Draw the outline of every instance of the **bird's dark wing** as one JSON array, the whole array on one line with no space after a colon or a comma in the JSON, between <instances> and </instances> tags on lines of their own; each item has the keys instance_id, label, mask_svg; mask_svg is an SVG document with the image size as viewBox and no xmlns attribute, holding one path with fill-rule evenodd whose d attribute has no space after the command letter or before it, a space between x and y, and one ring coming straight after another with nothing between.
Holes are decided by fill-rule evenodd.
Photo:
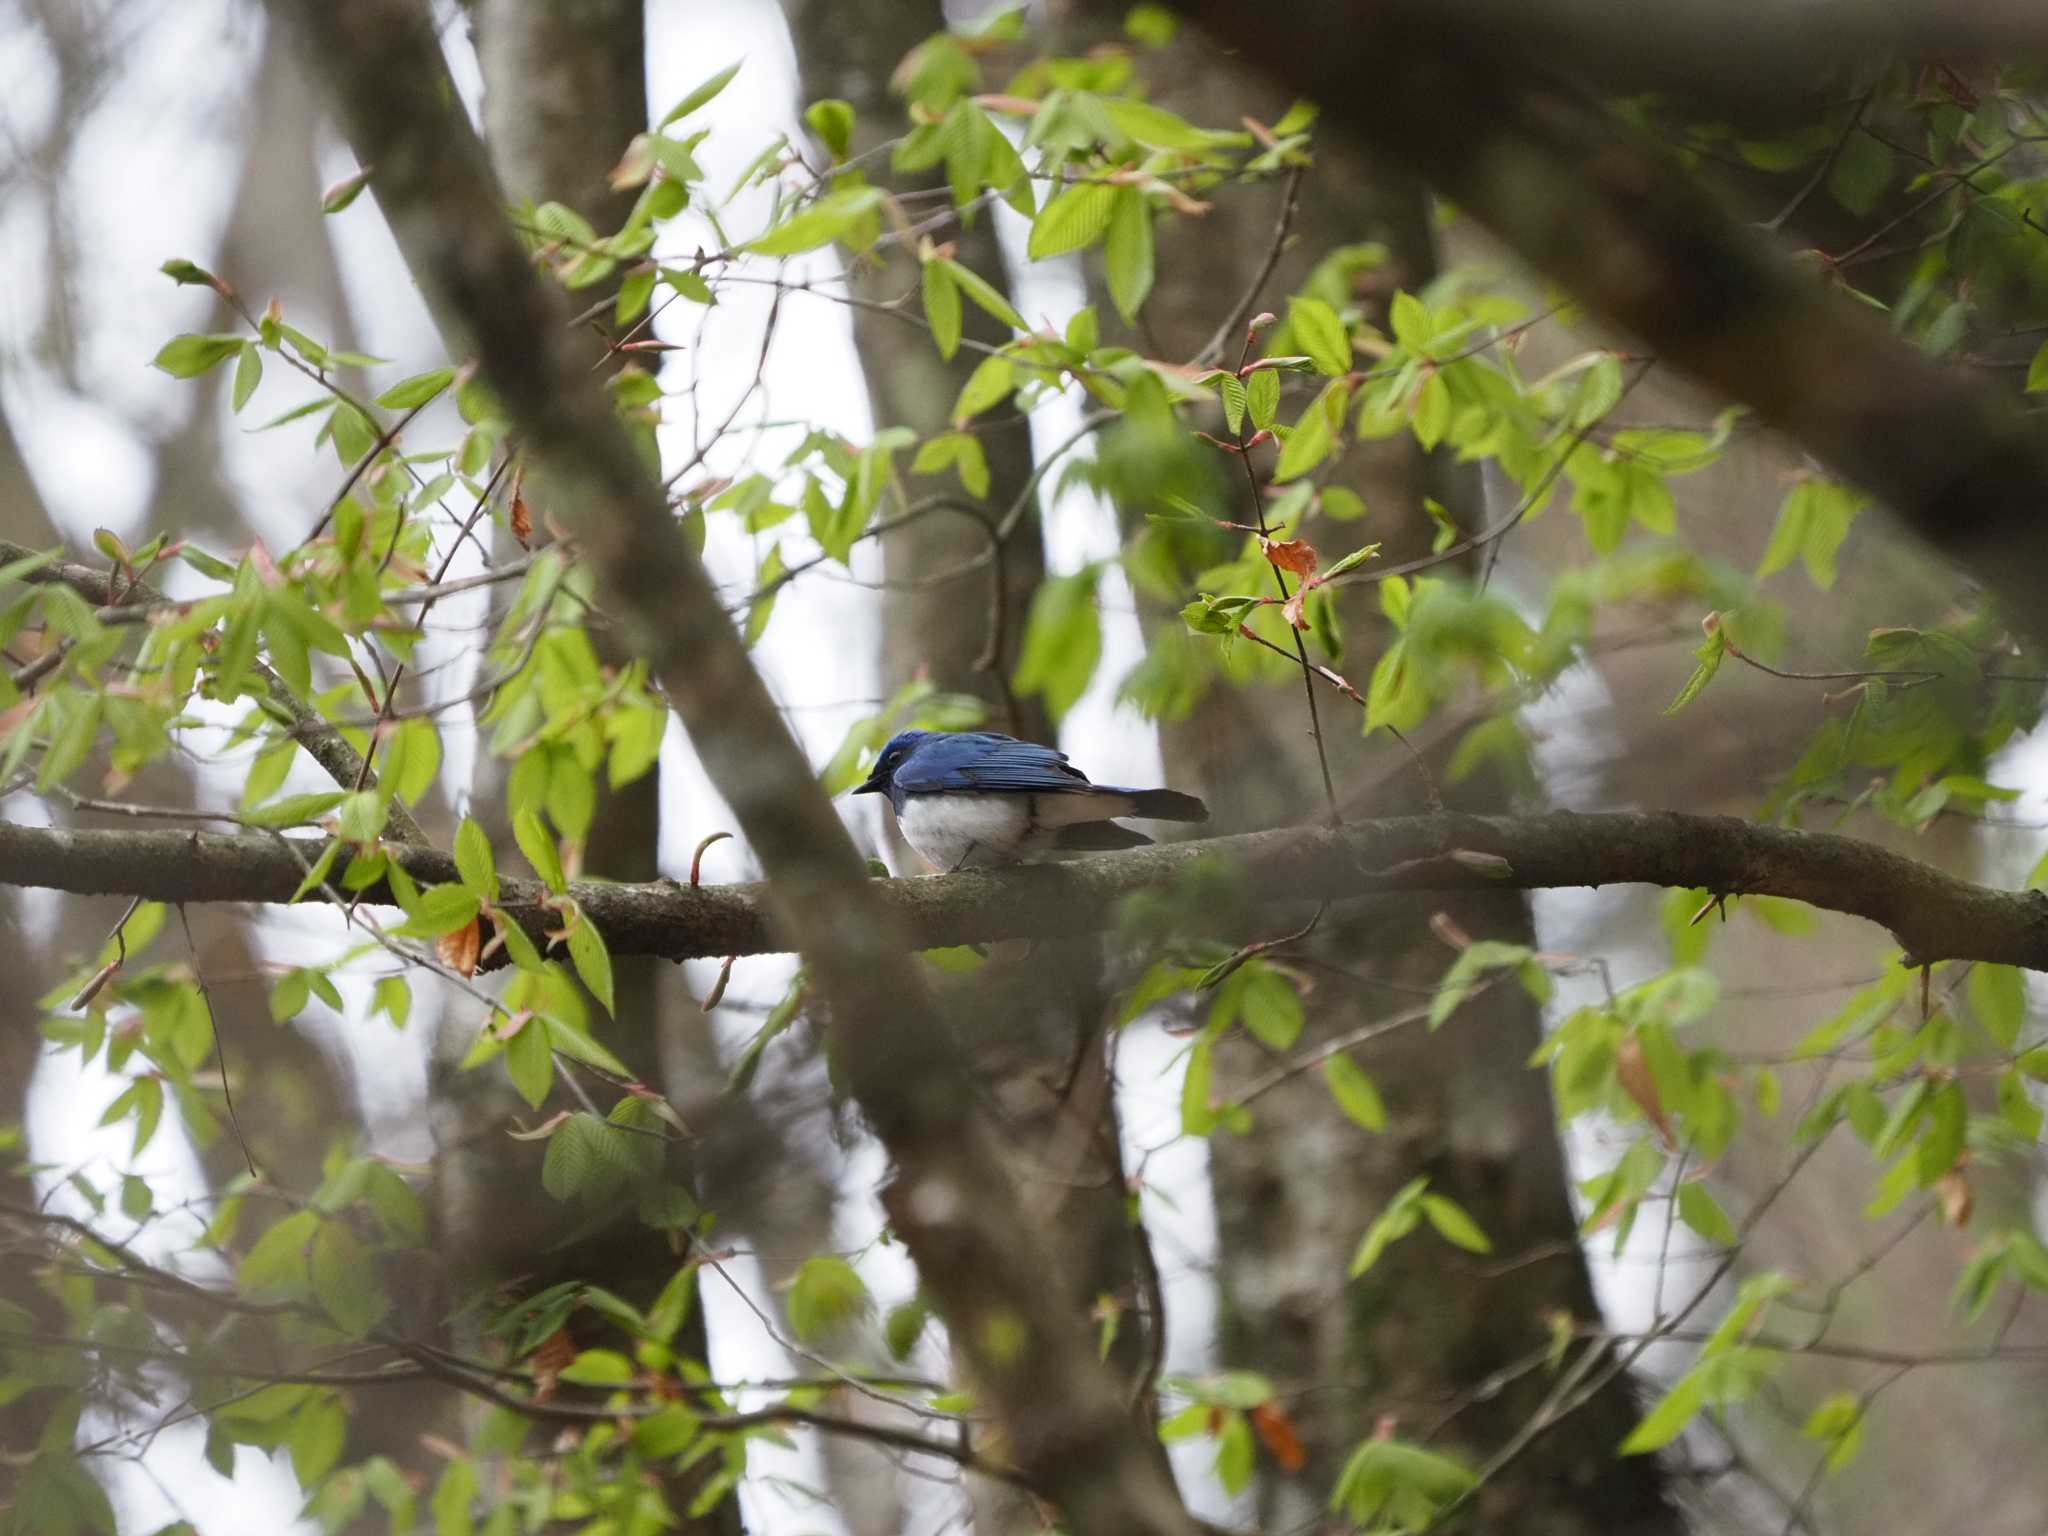
<instances>
[{"instance_id":1,"label":"bird's dark wing","mask_svg":"<svg viewBox=\"0 0 2048 1536\"><path fill-rule=\"evenodd\" d=\"M908 793L972 791L1005 793L1086 792L1092 787L1084 774L1069 764L1065 755L1052 748L987 731L935 736L919 744L896 770L895 784Z\"/></svg>"}]
</instances>

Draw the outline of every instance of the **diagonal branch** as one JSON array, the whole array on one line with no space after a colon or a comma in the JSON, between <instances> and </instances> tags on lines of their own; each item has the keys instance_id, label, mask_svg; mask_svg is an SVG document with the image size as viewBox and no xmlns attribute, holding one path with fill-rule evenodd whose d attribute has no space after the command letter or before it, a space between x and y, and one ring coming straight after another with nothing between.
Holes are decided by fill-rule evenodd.
<instances>
[{"instance_id":1,"label":"diagonal branch","mask_svg":"<svg viewBox=\"0 0 2048 1536\"><path fill-rule=\"evenodd\" d=\"M861 917L901 950L1092 932L1113 926L1120 901L1136 892L1166 887L1198 863L1222 862L1248 903L1331 901L1393 891L1566 888L1631 883L1783 897L1869 920L1890 931L1915 965L1947 960L1986 960L2048 972L2048 894L1978 886L1911 858L1853 838L1758 825L1735 818L1670 812L1581 814L1558 812L1526 817L1420 816L1276 830L1134 850L1057 865L865 883ZM289 845L281 838L180 831L88 831L0 824L0 883L172 901L285 901L294 893L320 844ZM612 953L685 959L786 950L795 931L761 884L687 887L662 880L644 884L578 883L568 892L600 928ZM534 881L504 880L504 908L544 945L544 890ZM458 880L452 857L430 849L393 849L418 881ZM389 905L389 892L379 884L364 899Z\"/></svg>"},{"instance_id":2,"label":"diagonal branch","mask_svg":"<svg viewBox=\"0 0 2048 1536\"><path fill-rule=\"evenodd\" d=\"M982 1395L1003 1422L1017 1465L1056 1501L1077 1535L1182 1536L1195 1528L1157 1458L1148 1429L1128 1416L1083 1327L1047 1274L1051 1245L1017 1214L1018 1201L960 1059L897 925L718 603L714 587L589 369L557 295L544 289L506 220L502 197L442 59L428 8L417 0L270 0L271 15L296 29L312 69L331 89L343 130L430 310L459 353L473 353L536 468L548 504L569 524L626 643L664 685L711 780L731 806L771 882L764 898L830 1006L837 1055L851 1091L896 1165L884 1202Z\"/></svg>"}]
</instances>

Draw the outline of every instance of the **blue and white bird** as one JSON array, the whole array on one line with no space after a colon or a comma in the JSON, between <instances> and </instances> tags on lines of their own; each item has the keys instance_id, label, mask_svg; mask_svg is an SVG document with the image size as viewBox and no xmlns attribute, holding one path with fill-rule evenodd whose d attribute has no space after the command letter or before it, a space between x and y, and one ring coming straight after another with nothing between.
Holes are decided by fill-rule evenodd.
<instances>
[{"instance_id":1,"label":"blue and white bird","mask_svg":"<svg viewBox=\"0 0 2048 1536\"><path fill-rule=\"evenodd\" d=\"M868 779L852 792L887 794L906 842L939 872L1009 865L1075 851L1112 850L1151 844L1152 838L1116 823L1119 817L1187 822L1206 822L1209 812L1201 798L1172 790L1095 785L1058 750L993 732L939 733L908 729L886 742Z\"/></svg>"}]
</instances>

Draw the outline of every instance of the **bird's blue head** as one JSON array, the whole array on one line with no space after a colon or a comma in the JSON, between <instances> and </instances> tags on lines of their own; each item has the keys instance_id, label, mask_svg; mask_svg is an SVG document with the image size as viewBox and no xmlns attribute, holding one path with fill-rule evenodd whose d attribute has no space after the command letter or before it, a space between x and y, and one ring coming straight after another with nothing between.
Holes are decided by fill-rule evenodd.
<instances>
[{"instance_id":1,"label":"bird's blue head","mask_svg":"<svg viewBox=\"0 0 2048 1536\"><path fill-rule=\"evenodd\" d=\"M876 793L890 794L893 790L895 774L908 756L920 745L936 733L922 730L906 730L896 734L884 745L868 778L853 790L853 794Z\"/></svg>"}]
</instances>

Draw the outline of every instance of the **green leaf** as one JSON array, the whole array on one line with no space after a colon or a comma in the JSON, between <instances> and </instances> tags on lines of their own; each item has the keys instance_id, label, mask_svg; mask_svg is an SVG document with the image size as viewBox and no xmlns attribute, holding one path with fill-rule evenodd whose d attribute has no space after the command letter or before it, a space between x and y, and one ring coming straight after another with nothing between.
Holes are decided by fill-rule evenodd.
<instances>
[{"instance_id":1,"label":"green leaf","mask_svg":"<svg viewBox=\"0 0 2048 1536\"><path fill-rule=\"evenodd\" d=\"M1832 587L1836 572L1836 554L1863 502L1863 497L1831 481L1809 478L1796 485L1784 499L1770 540L1756 572L1759 579L1787 567L1796 556L1802 560L1814 585L1824 590Z\"/></svg>"},{"instance_id":2,"label":"green leaf","mask_svg":"<svg viewBox=\"0 0 2048 1536\"><path fill-rule=\"evenodd\" d=\"M513 1086L531 1108L538 1109L550 1090L554 1070L552 1054L544 1021L537 1017L527 1017L505 1045L506 1068Z\"/></svg>"},{"instance_id":3,"label":"green leaf","mask_svg":"<svg viewBox=\"0 0 2048 1536\"><path fill-rule=\"evenodd\" d=\"M857 1271L845 1260L833 1255L820 1255L804 1260L788 1285L785 1302L789 1325L799 1339L809 1343L824 1340L848 1323L863 1319L872 1309L872 1300Z\"/></svg>"},{"instance_id":4,"label":"green leaf","mask_svg":"<svg viewBox=\"0 0 2048 1536\"><path fill-rule=\"evenodd\" d=\"M523 854L541 880L553 893L560 894L567 890L567 882L556 843L546 830L538 814L532 808L523 808L515 813L513 820L514 837Z\"/></svg>"},{"instance_id":5,"label":"green leaf","mask_svg":"<svg viewBox=\"0 0 2048 1536\"><path fill-rule=\"evenodd\" d=\"M745 246L746 251L769 256L788 256L821 248L851 231L879 207L882 195L877 187L847 187L828 193Z\"/></svg>"},{"instance_id":6,"label":"green leaf","mask_svg":"<svg viewBox=\"0 0 2048 1536\"><path fill-rule=\"evenodd\" d=\"M1135 187L1116 188L1104 249L1104 273L1113 303L1127 323L1135 323L1137 313L1152 289L1156 273L1156 257L1153 218L1146 196Z\"/></svg>"},{"instance_id":7,"label":"green leaf","mask_svg":"<svg viewBox=\"0 0 2048 1536\"><path fill-rule=\"evenodd\" d=\"M722 92L742 67L743 58L716 72L690 91L669 110L657 124L657 128L664 128L705 106Z\"/></svg>"},{"instance_id":8,"label":"green leaf","mask_svg":"<svg viewBox=\"0 0 2048 1536\"><path fill-rule=\"evenodd\" d=\"M322 1223L312 1248L310 1270L313 1293L326 1313L343 1332L360 1337L373 1329L388 1307L379 1289L367 1254L345 1221L333 1218Z\"/></svg>"},{"instance_id":9,"label":"green leaf","mask_svg":"<svg viewBox=\"0 0 2048 1536\"><path fill-rule=\"evenodd\" d=\"M1449 427L1452 407L1450 392L1440 371L1431 371L1424 379L1415 397L1410 417L1410 426L1419 445L1425 449L1435 449Z\"/></svg>"},{"instance_id":10,"label":"green leaf","mask_svg":"<svg viewBox=\"0 0 2048 1536\"><path fill-rule=\"evenodd\" d=\"M1326 1084L1339 1107L1348 1118L1369 1131L1380 1132L1386 1128L1386 1112L1378 1090L1372 1079L1343 1052L1338 1052L1324 1059L1322 1067Z\"/></svg>"},{"instance_id":11,"label":"green leaf","mask_svg":"<svg viewBox=\"0 0 2048 1536\"><path fill-rule=\"evenodd\" d=\"M1112 214L1118 189L1101 182L1082 182L1073 184L1048 201L1033 220L1027 243L1027 257L1033 261L1048 259L1085 248L1106 233Z\"/></svg>"},{"instance_id":12,"label":"green leaf","mask_svg":"<svg viewBox=\"0 0 2048 1536\"><path fill-rule=\"evenodd\" d=\"M474 1526L471 1509L478 1495L478 1481L475 1463L465 1457L450 1462L443 1470L429 1502L429 1510L434 1522L435 1536L473 1536Z\"/></svg>"},{"instance_id":13,"label":"green leaf","mask_svg":"<svg viewBox=\"0 0 2048 1536\"><path fill-rule=\"evenodd\" d=\"M238 359L232 388L231 409L237 413L244 407L260 383L263 369L261 353L254 343L244 342Z\"/></svg>"},{"instance_id":14,"label":"green leaf","mask_svg":"<svg viewBox=\"0 0 2048 1536\"><path fill-rule=\"evenodd\" d=\"M912 465L912 474L934 474L952 466L964 490L977 499L986 498L990 488L990 473L985 453L978 437L970 433L951 432L929 439L921 445Z\"/></svg>"},{"instance_id":15,"label":"green leaf","mask_svg":"<svg viewBox=\"0 0 2048 1536\"><path fill-rule=\"evenodd\" d=\"M70 706L57 729L38 769L36 784L38 792L47 794L53 787L66 781L85 761L96 741L103 711L103 701L100 695L90 694L81 698L74 695L68 701Z\"/></svg>"},{"instance_id":16,"label":"green leaf","mask_svg":"<svg viewBox=\"0 0 2048 1536\"><path fill-rule=\"evenodd\" d=\"M411 988L403 976L382 977L377 983L373 995L372 1014L381 1013L387 1016L394 1028L403 1029L408 1021L411 1002Z\"/></svg>"},{"instance_id":17,"label":"green leaf","mask_svg":"<svg viewBox=\"0 0 2048 1536\"><path fill-rule=\"evenodd\" d=\"M2034 355L2028 369L2025 382L2025 392L2032 393L2048 389L2048 342L2044 342Z\"/></svg>"},{"instance_id":18,"label":"green leaf","mask_svg":"<svg viewBox=\"0 0 2048 1536\"><path fill-rule=\"evenodd\" d=\"M387 409L403 410L423 406L447 389L454 380L456 370L451 367L444 367L413 376L393 386L377 397L376 404Z\"/></svg>"},{"instance_id":19,"label":"green leaf","mask_svg":"<svg viewBox=\"0 0 2048 1536\"><path fill-rule=\"evenodd\" d=\"M1894 175L1895 155L1890 146L1858 125L1842 143L1828 178L1829 191L1842 206L1859 217L1870 213L1880 202Z\"/></svg>"},{"instance_id":20,"label":"green leaf","mask_svg":"<svg viewBox=\"0 0 2048 1536\"><path fill-rule=\"evenodd\" d=\"M1008 355L994 354L984 358L965 383L951 413L951 421L958 427L1007 398L1015 385L1015 367Z\"/></svg>"},{"instance_id":21,"label":"green leaf","mask_svg":"<svg viewBox=\"0 0 2048 1536\"><path fill-rule=\"evenodd\" d=\"M1463 1207L1447 1197L1435 1194L1423 1194L1420 1200L1422 1212L1433 1228L1446 1240L1459 1247L1475 1253L1490 1253L1492 1246L1490 1240L1476 1222Z\"/></svg>"},{"instance_id":22,"label":"green leaf","mask_svg":"<svg viewBox=\"0 0 2048 1536\"><path fill-rule=\"evenodd\" d=\"M1666 716L1673 715L1697 698L1717 672L1726 650L1726 640L1718 624L1694 653L1696 660L1696 667L1673 701L1663 712Z\"/></svg>"},{"instance_id":23,"label":"green leaf","mask_svg":"<svg viewBox=\"0 0 2048 1536\"><path fill-rule=\"evenodd\" d=\"M1413 294L1403 291L1396 294L1389 308L1389 323L1398 344L1406 351L1416 356L1426 356L1435 332L1428 310Z\"/></svg>"},{"instance_id":24,"label":"green leaf","mask_svg":"<svg viewBox=\"0 0 2048 1536\"><path fill-rule=\"evenodd\" d=\"M389 931L395 936L436 939L460 930L476 919L481 908L478 893L460 884L444 884L426 889L406 921Z\"/></svg>"},{"instance_id":25,"label":"green leaf","mask_svg":"<svg viewBox=\"0 0 2048 1536\"><path fill-rule=\"evenodd\" d=\"M1266 431L1274 426L1281 393L1280 381L1277 371L1268 368L1255 370L1246 381L1247 399L1253 427Z\"/></svg>"},{"instance_id":26,"label":"green leaf","mask_svg":"<svg viewBox=\"0 0 2048 1536\"><path fill-rule=\"evenodd\" d=\"M933 260L923 264L921 282L924 312L941 358L949 361L958 349L962 334L963 314L960 292L945 262Z\"/></svg>"},{"instance_id":27,"label":"green leaf","mask_svg":"<svg viewBox=\"0 0 2048 1536\"><path fill-rule=\"evenodd\" d=\"M152 366L175 377L188 378L202 375L242 350L245 341L239 336L182 334L165 344L152 360Z\"/></svg>"},{"instance_id":28,"label":"green leaf","mask_svg":"<svg viewBox=\"0 0 2048 1536\"><path fill-rule=\"evenodd\" d=\"M1095 594L1101 567L1091 565L1072 575L1048 578L1033 596L1013 683L1020 693L1042 696L1049 714L1057 722L1083 694L1100 660L1102 641Z\"/></svg>"},{"instance_id":29,"label":"green leaf","mask_svg":"<svg viewBox=\"0 0 2048 1536\"><path fill-rule=\"evenodd\" d=\"M1307 353L1322 374L1339 377L1349 372L1352 365L1352 347L1350 337L1335 310L1324 301L1311 297L1296 297L1290 301L1288 317L1289 334L1300 350Z\"/></svg>"},{"instance_id":30,"label":"green leaf","mask_svg":"<svg viewBox=\"0 0 2048 1536\"><path fill-rule=\"evenodd\" d=\"M1972 966L1966 982L1966 991L1972 1016L1999 1047L2010 1052L2017 1042L2028 1011L2024 975L2017 967L1979 961Z\"/></svg>"},{"instance_id":31,"label":"green leaf","mask_svg":"<svg viewBox=\"0 0 2048 1536\"><path fill-rule=\"evenodd\" d=\"M482 827L473 817L465 816L459 825L453 841L453 854L462 884L482 901L495 902L499 899L500 887L489 838Z\"/></svg>"},{"instance_id":32,"label":"green leaf","mask_svg":"<svg viewBox=\"0 0 2048 1536\"><path fill-rule=\"evenodd\" d=\"M1704 1182L1689 1181L1680 1183L1678 1190L1678 1212L1681 1219L1704 1239L1719 1244L1733 1244L1737 1238L1734 1227Z\"/></svg>"},{"instance_id":33,"label":"green leaf","mask_svg":"<svg viewBox=\"0 0 2048 1536\"><path fill-rule=\"evenodd\" d=\"M760 594L749 605L743 636L745 644L750 649L759 642L770 622L787 573L787 568L779 542L772 545L755 573L755 591Z\"/></svg>"},{"instance_id":34,"label":"green leaf","mask_svg":"<svg viewBox=\"0 0 2048 1536\"><path fill-rule=\"evenodd\" d=\"M1638 1455L1658 1450L1674 1441L1706 1404L1705 1381L1700 1369L1696 1367L1680 1378L1620 1445L1619 1454Z\"/></svg>"},{"instance_id":35,"label":"green leaf","mask_svg":"<svg viewBox=\"0 0 2048 1536\"><path fill-rule=\"evenodd\" d=\"M285 974L271 990L268 1001L269 1011L274 1022L283 1023L297 1016L309 1001L311 989L309 975L303 968L295 968Z\"/></svg>"},{"instance_id":36,"label":"green leaf","mask_svg":"<svg viewBox=\"0 0 2048 1536\"><path fill-rule=\"evenodd\" d=\"M1016 331L1027 331L1031 328L1006 297L982 276L959 262L948 259L943 262L954 282L966 297L991 316Z\"/></svg>"},{"instance_id":37,"label":"green leaf","mask_svg":"<svg viewBox=\"0 0 2048 1536\"><path fill-rule=\"evenodd\" d=\"M1391 1244L1412 1232L1421 1219L1419 1203L1429 1180L1424 1176L1412 1180L1400 1190L1369 1226L1354 1254L1349 1270L1350 1277L1355 1279L1368 1271Z\"/></svg>"},{"instance_id":38,"label":"green leaf","mask_svg":"<svg viewBox=\"0 0 2048 1536\"><path fill-rule=\"evenodd\" d=\"M1350 385L1344 379L1330 381L1304 412L1288 436L1274 471L1274 481L1281 482L1296 478L1318 467L1336 447L1350 396Z\"/></svg>"},{"instance_id":39,"label":"green leaf","mask_svg":"<svg viewBox=\"0 0 2048 1536\"><path fill-rule=\"evenodd\" d=\"M241 820L247 825L262 828L279 828L312 823L339 805L349 795L337 790L287 796L263 806L242 813Z\"/></svg>"},{"instance_id":40,"label":"green leaf","mask_svg":"<svg viewBox=\"0 0 2048 1536\"><path fill-rule=\"evenodd\" d=\"M179 286L194 285L217 287L218 281L214 275L187 259L175 258L163 262L158 270Z\"/></svg>"},{"instance_id":41,"label":"green leaf","mask_svg":"<svg viewBox=\"0 0 2048 1536\"><path fill-rule=\"evenodd\" d=\"M848 101L835 98L827 98L811 103L804 111L804 122L837 162L848 158L856 118L854 109Z\"/></svg>"},{"instance_id":42,"label":"green leaf","mask_svg":"<svg viewBox=\"0 0 2048 1536\"><path fill-rule=\"evenodd\" d=\"M294 1474L303 1487L316 1487L336 1465L345 1447L349 1422L347 1414L333 1394L322 1393L308 1398L293 1415L284 1443L291 1457Z\"/></svg>"},{"instance_id":43,"label":"green leaf","mask_svg":"<svg viewBox=\"0 0 2048 1536\"><path fill-rule=\"evenodd\" d=\"M583 984L610 1014L615 1013L614 985L612 963L602 935L591 920L579 912L578 919L570 929L567 941L572 962Z\"/></svg>"},{"instance_id":44,"label":"green leaf","mask_svg":"<svg viewBox=\"0 0 2048 1536\"><path fill-rule=\"evenodd\" d=\"M299 885L290 899L290 903L296 903L325 882L331 872L343 845L341 839L333 838L328 840L320 855L308 868Z\"/></svg>"},{"instance_id":45,"label":"green leaf","mask_svg":"<svg viewBox=\"0 0 2048 1536\"><path fill-rule=\"evenodd\" d=\"M558 1200L578 1199L592 1205L610 1199L643 1174L642 1149L657 1145L610 1122L584 1112L576 1112L561 1123L550 1138L542 1170L542 1185Z\"/></svg>"},{"instance_id":46,"label":"green leaf","mask_svg":"<svg viewBox=\"0 0 2048 1536\"><path fill-rule=\"evenodd\" d=\"M317 1212L306 1208L283 1217L258 1239L242 1260L236 1279L245 1295L291 1299L305 1295L308 1285L307 1253L322 1220Z\"/></svg>"}]
</instances>

